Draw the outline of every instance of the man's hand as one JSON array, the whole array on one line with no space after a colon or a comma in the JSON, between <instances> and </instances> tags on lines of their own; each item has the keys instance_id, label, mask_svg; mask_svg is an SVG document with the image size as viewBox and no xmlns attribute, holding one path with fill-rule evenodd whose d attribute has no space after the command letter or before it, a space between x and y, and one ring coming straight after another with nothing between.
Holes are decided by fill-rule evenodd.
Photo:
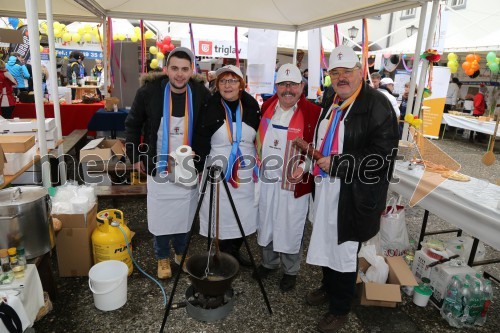
<instances>
[{"instance_id":1,"label":"man's hand","mask_svg":"<svg viewBox=\"0 0 500 333\"><path fill-rule=\"evenodd\" d=\"M317 164L321 169L327 173L329 173L329 170L331 161L331 157L329 156L325 157L324 157L318 160L317 159Z\"/></svg>"},{"instance_id":2,"label":"man's hand","mask_svg":"<svg viewBox=\"0 0 500 333\"><path fill-rule=\"evenodd\" d=\"M291 180L296 181L300 181L302 178L304 173L304 169L301 167L297 167L294 172L293 172L291 176Z\"/></svg>"},{"instance_id":3,"label":"man's hand","mask_svg":"<svg viewBox=\"0 0 500 333\"><path fill-rule=\"evenodd\" d=\"M133 168L143 174L147 173L146 172L146 171L143 161L139 161L141 162L137 162L133 164Z\"/></svg>"}]
</instances>

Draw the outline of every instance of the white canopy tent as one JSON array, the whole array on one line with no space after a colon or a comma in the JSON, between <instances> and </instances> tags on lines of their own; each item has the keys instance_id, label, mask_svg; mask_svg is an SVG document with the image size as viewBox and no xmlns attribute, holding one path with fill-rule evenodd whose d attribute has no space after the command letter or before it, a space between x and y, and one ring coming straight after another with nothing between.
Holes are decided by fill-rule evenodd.
<instances>
[{"instance_id":1,"label":"white canopy tent","mask_svg":"<svg viewBox=\"0 0 500 333\"><path fill-rule=\"evenodd\" d=\"M438 0L370 0L332 1L312 0L291 4L289 0L257 0L235 3L229 0L215 0L202 2L198 0L151 0L146 2L136 1L110 0L31 0L20 1L0 0L0 16L17 17L27 16L31 25L30 34L36 34L38 14L42 18L49 16L57 20L88 21L92 22L104 21L105 17L194 23L280 30L285 31L295 31L297 40L297 32L350 21L421 6L426 9L428 2L440 3ZM44 115L41 91L37 86L41 84L41 70L35 61L33 67L37 115L40 131L44 123ZM44 186L50 186L50 171L48 165L42 169ZM34 42L29 45L35 60L40 58L38 45ZM40 150L42 154L47 151L45 142L40 139ZM56 77L54 72L50 77ZM46 2L51 4L44 7ZM433 6L433 15L436 14ZM53 25L49 24L50 31Z\"/></svg>"}]
</instances>

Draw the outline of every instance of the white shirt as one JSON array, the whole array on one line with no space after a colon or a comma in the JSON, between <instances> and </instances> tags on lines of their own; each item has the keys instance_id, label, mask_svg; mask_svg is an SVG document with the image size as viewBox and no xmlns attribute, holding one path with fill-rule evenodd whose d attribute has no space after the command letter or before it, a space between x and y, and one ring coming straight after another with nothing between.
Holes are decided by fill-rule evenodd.
<instances>
[{"instance_id":1,"label":"white shirt","mask_svg":"<svg viewBox=\"0 0 500 333\"><path fill-rule=\"evenodd\" d=\"M391 104L392 105L397 117L399 118L400 116L400 112L399 107L398 107L396 98L390 93L387 90L378 88L378 91L382 92L388 99Z\"/></svg>"}]
</instances>

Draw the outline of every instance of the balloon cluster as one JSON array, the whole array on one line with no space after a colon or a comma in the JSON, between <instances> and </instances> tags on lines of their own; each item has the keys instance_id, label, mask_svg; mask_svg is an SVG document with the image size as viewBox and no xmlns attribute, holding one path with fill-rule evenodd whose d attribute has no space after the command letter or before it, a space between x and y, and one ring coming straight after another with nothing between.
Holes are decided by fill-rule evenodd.
<instances>
[{"instance_id":1,"label":"balloon cluster","mask_svg":"<svg viewBox=\"0 0 500 333\"><path fill-rule=\"evenodd\" d=\"M21 19L18 18L10 17L8 19L9 25L11 25L13 29L17 29L25 24L24 23Z\"/></svg>"},{"instance_id":2,"label":"balloon cluster","mask_svg":"<svg viewBox=\"0 0 500 333\"><path fill-rule=\"evenodd\" d=\"M448 60L447 67L450 68L451 73L456 73L458 69L459 64L458 63L458 56L454 53L452 52L448 54L447 58Z\"/></svg>"},{"instance_id":3,"label":"balloon cluster","mask_svg":"<svg viewBox=\"0 0 500 333\"><path fill-rule=\"evenodd\" d=\"M423 122L421 118L420 120L417 115L407 114L406 114L404 118L404 121L408 123L409 123L409 125L414 127L417 129L421 127Z\"/></svg>"},{"instance_id":4,"label":"balloon cluster","mask_svg":"<svg viewBox=\"0 0 500 333\"><path fill-rule=\"evenodd\" d=\"M163 60L165 56L165 53L172 51L175 47L171 42L171 37L169 36L165 36L162 41L158 41L156 42L156 46L151 46L149 49L150 54L155 55L156 55L156 58L151 60L150 66L152 69L156 69L159 65L159 61Z\"/></svg>"},{"instance_id":5,"label":"balloon cluster","mask_svg":"<svg viewBox=\"0 0 500 333\"><path fill-rule=\"evenodd\" d=\"M488 67L493 74L497 74L499 71L500 58L496 57L496 53L492 51L491 51L486 55L487 65Z\"/></svg>"},{"instance_id":6,"label":"balloon cluster","mask_svg":"<svg viewBox=\"0 0 500 333\"><path fill-rule=\"evenodd\" d=\"M113 40L117 41L115 40L123 41L128 37L129 37L131 42L136 42L140 41L144 38L145 39L149 39L154 38L154 34L153 32L149 30L145 31L143 36L141 35L141 31L140 27L134 27L134 32L133 34L129 36L122 33L119 33L113 34Z\"/></svg>"},{"instance_id":7,"label":"balloon cluster","mask_svg":"<svg viewBox=\"0 0 500 333\"><path fill-rule=\"evenodd\" d=\"M466 57L466 61L462 63L462 68L464 72L464 73L470 77L474 78L478 76L480 67L479 63L481 59L480 55L474 54L468 54Z\"/></svg>"}]
</instances>

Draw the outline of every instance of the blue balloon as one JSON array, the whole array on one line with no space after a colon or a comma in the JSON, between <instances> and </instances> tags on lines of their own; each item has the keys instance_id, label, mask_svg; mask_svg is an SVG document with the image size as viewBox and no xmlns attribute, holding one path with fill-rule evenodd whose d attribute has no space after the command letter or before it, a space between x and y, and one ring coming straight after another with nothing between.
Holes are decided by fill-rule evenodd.
<instances>
[{"instance_id":1,"label":"blue balloon","mask_svg":"<svg viewBox=\"0 0 500 333\"><path fill-rule=\"evenodd\" d=\"M8 20L10 25L15 29L17 29L19 23L19 19L17 18L9 17Z\"/></svg>"}]
</instances>

